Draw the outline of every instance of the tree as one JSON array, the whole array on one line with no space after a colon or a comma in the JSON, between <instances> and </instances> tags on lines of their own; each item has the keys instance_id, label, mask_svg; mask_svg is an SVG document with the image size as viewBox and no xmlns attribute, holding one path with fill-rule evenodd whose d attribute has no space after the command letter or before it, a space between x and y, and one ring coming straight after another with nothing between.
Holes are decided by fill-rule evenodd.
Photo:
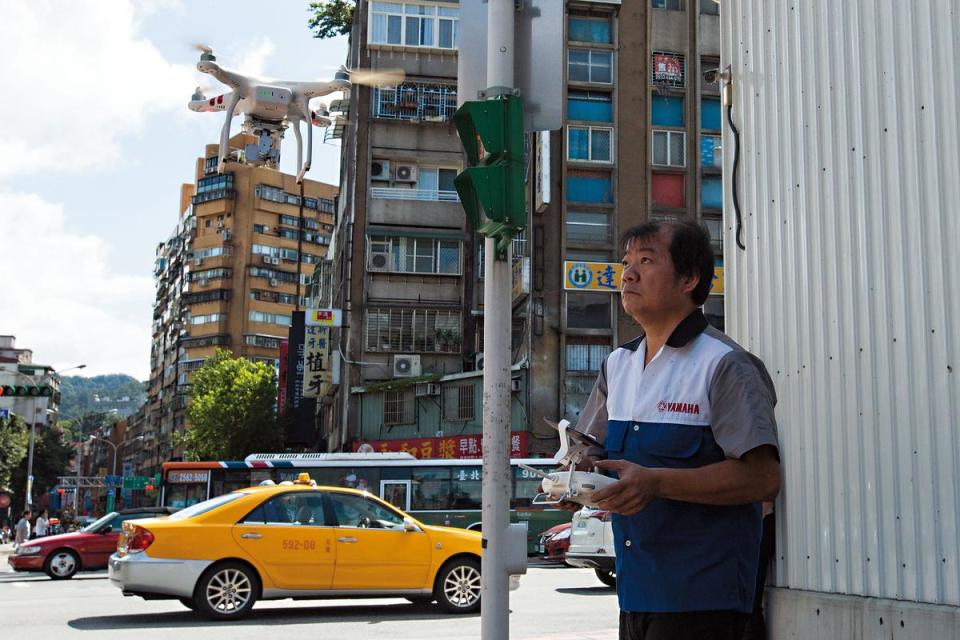
<instances>
[{"instance_id":1,"label":"tree","mask_svg":"<svg viewBox=\"0 0 960 640\"><path fill-rule=\"evenodd\" d=\"M27 456L29 441L29 432L24 422L17 415L7 419L0 419L0 489L12 489L13 474Z\"/></svg>"},{"instance_id":2,"label":"tree","mask_svg":"<svg viewBox=\"0 0 960 640\"><path fill-rule=\"evenodd\" d=\"M33 463L33 474L34 478L32 493L35 505L38 497L46 493L58 484L60 476L66 475L70 461L74 454L73 449L64 441L63 434L58 428L45 428L37 430L36 434ZM26 492L26 484L28 460L25 454L12 474L12 487L16 496L24 496Z\"/></svg>"},{"instance_id":3,"label":"tree","mask_svg":"<svg viewBox=\"0 0 960 640\"><path fill-rule=\"evenodd\" d=\"M346 34L350 32L356 4L354 0L322 0L310 2L308 11L312 14L308 22L308 26L311 30L315 38L324 39Z\"/></svg>"},{"instance_id":4,"label":"tree","mask_svg":"<svg viewBox=\"0 0 960 640\"><path fill-rule=\"evenodd\" d=\"M190 460L220 460L241 459L252 452L281 450L284 442L284 430L274 411L276 391L273 369L263 362L253 362L242 357L233 357L230 351L220 349L194 375L191 391L191 401L186 413L188 428L185 432L174 434L174 445L184 449L184 458Z\"/></svg>"}]
</instances>

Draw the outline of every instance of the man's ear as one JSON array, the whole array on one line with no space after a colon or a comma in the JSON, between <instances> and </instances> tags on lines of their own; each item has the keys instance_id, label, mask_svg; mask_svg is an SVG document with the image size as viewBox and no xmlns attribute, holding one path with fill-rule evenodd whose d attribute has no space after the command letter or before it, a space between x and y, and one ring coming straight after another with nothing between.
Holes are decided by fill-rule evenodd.
<instances>
[{"instance_id":1,"label":"man's ear","mask_svg":"<svg viewBox=\"0 0 960 640\"><path fill-rule=\"evenodd\" d=\"M682 289L684 293L690 293L698 286L700 279L700 275L689 275L682 278Z\"/></svg>"}]
</instances>

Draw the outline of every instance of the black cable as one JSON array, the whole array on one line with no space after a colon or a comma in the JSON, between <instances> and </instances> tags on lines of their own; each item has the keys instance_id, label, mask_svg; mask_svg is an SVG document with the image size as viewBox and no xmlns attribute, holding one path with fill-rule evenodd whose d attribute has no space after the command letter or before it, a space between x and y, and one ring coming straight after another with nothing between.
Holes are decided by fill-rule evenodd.
<instances>
[{"instance_id":1,"label":"black cable","mask_svg":"<svg viewBox=\"0 0 960 640\"><path fill-rule=\"evenodd\" d=\"M739 162L739 133L733 121L732 114L732 104L727 104L727 120L734 136L734 151L732 175L732 189L734 208L736 216L736 244L741 250L745 250L745 246L742 241L742 217L738 194L738 183L737 179Z\"/></svg>"}]
</instances>

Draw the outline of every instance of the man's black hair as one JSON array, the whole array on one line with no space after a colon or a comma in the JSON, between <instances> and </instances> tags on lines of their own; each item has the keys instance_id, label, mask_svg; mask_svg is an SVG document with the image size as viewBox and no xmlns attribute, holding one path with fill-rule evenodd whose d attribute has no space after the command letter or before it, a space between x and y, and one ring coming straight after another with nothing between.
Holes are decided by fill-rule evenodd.
<instances>
[{"instance_id":1,"label":"man's black hair","mask_svg":"<svg viewBox=\"0 0 960 640\"><path fill-rule=\"evenodd\" d=\"M677 277L692 277L699 276L699 282L690 295L693 302L698 306L702 306L708 297L714 274L714 254L709 234L703 225L693 220L682 219L676 220L650 221L627 229L621 237L621 246L625 253L632 242L649 240L664 230L672 230L669 249Z\"/></svg>"}]
</instances>

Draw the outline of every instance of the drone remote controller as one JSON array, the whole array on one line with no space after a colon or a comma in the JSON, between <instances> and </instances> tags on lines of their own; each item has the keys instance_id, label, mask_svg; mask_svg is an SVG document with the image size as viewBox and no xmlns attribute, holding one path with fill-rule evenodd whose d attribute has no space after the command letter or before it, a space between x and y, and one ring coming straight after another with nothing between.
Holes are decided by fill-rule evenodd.
<instances>
[{"instance_id":1,"label":"drone remote controller","mask_svg":"<svg viewBox=\"0 0 960 640\"><path fill-rule=\"evenodd\" d=\"M616 479L598 473L595 466L593 472L575 469L585 457L606 458L606 453L601 444L591 436L571 428L568 420L562 420L557 424L549 423L558 429L561 445L555 459L563 469L549 473L544 472L525 465L519 465L524 469L540 477L543 492L534 497L533 504L557 504L561 502L572 502L591 507L597 506L592 500L594 492L616 482Z\"/></svg>"}]
</instances>

